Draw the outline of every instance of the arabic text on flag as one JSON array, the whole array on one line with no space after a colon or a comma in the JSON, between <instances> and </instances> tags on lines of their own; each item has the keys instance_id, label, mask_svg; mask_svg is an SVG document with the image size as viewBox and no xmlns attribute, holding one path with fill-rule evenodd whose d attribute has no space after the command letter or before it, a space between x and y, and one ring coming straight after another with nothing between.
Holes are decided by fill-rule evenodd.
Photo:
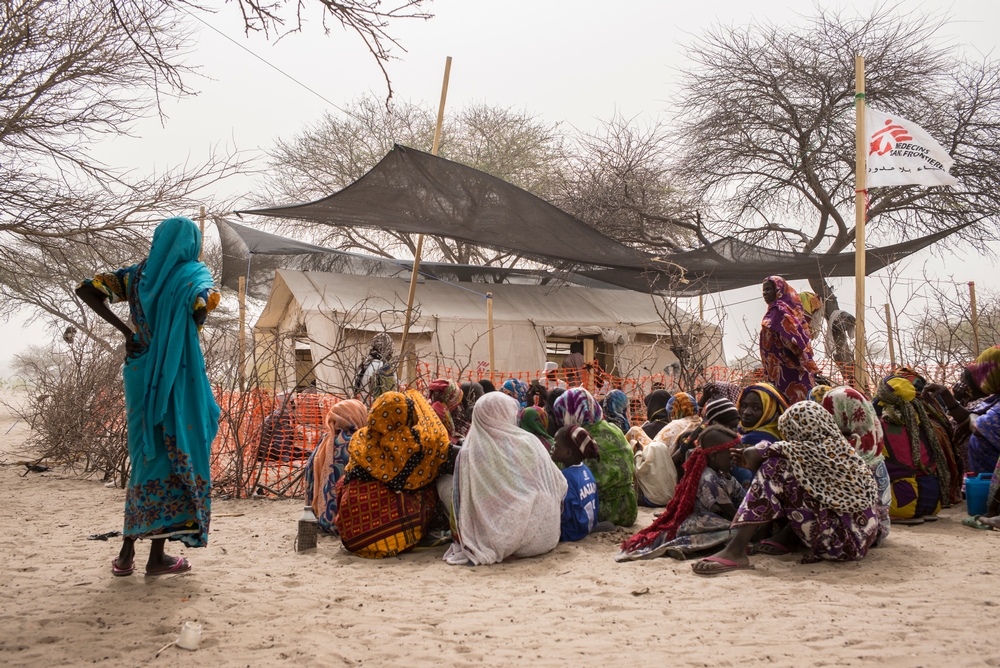
<instances>
[{"instance_id":1,"label":"arabic text on flag","mask_svg":"<svg viewBox=\"0 0 1000 668\"><path fill-rule=\"evenodd\" d=\"M913 184L930 186L957 185L957 179L948 173L954 161L947 153L923 128L900 116L881 112L868 107L865 111L865 132L867 140L867 188Z\"/></svg>"}]
</instances>

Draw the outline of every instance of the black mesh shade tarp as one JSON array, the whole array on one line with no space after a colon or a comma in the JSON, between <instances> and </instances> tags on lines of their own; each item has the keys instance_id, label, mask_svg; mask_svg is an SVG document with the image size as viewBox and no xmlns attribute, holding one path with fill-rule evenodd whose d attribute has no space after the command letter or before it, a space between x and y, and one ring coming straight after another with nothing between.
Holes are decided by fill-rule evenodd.
<instances>
[{"instance_id":1,"label":"black mesh shade tarp","mask_svg":"<svg viewBox=\"0 0 1000 668\"><path fill-rule=\"evenodd\" d=\"M524 190L476 169L417 150L397 145L368 173L339 192L314 202L241 212L305 220L339 226L354 226L442 236L485 246L511 250L537 257L610 267L630 268L642 265L652 257L609 238L578 219Z\"/></svg>"},{"instance_id":2,"label":"black mesh shade tarp","mask_svg":"<svg viewBox=\"0 0 1000 668\"><path fill-rule=\"evenodd\" d=\"M283 218L306 220L333 226L350 226L439 236L518 253L553 264L559 277L571 282L596 281L613 286L646 292L652 289L679 294L718 292L758 284L770 274L791 280L854 275L854 252L836 254L798 253L755 246L732 238L724 238L701 248L657 257L629 247L606 236L580 220L520 188L476 169L397 144L371 171L341 191L313 202L239 212ZM916 252L962 228L955 228L895 245L868 250L866 268L869 274ZM448 269L444 262L436 270L467 281L488 268ZM326 250L344 256L341 263L370 262L376 258ZM376 275L398 275L363 271L352 264L345 273L372 273ZM309 268L283 263L286 268ZM404 261L390 261L396 269ZM323 261L334 265L338 262L328 258Z\"/></svg>"},{"instance_id":3,"label":"black mesh shade tarp","mask_svg":"<svg viewBox=\"0 0 1000 668\"><path fill-rule=\"evenodd\" d=\"M276 268L386 277L409 277L413 261L378 257L337 250L311 244L273 234L220 218L215 221L219 231L223 255L222 285L237 290L240 276L247 276L247 293L255 298L266 299L270 291ZM451 282L490 283L502 282L513 276L529 277L538 282L555 279L554 275L544 270L516 269L432 262L421 262L420 273L429 278ZM571 281L592 284L598 287L617 287L601 283L599 279L581 277L575 281ZM481 291L485 291L488 286L483 285Z\"/></svg>"}]
</instances>

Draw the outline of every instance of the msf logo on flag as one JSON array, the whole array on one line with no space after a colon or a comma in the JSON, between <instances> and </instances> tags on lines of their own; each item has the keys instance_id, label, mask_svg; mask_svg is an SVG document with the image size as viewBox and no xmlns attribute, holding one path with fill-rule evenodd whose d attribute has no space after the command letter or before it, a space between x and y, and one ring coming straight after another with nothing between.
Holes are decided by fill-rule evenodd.
<instances>
[{"instance_id":1,"label":"msf logo on flag","mask_svg":"<svg viewBox=\"0 0 1000 668\"><path fill-rule=\"evenodd\" d=\"M868 149L866 176L866 188L907 185L944 186L957 185L957 179L948 173L955 161L924 129L912 122L897 115L889 115L867 106L865 110L865 132Z\"/></svg>"},{"instance_id":2,"label":"msf logo on flag","mask_svg":"<svg viewBox=\"0 0 1000 668\"><path fill-rule=\"evenodd\" d=\"M891 119L887 119L883 128L873 133L872 137L873 139L869 148L869 156L874 155L882 156L890 151L901 142L913 141L913 137L909 133L907 129L901 125L897 124Z\"/></svg>"}]
</instances>

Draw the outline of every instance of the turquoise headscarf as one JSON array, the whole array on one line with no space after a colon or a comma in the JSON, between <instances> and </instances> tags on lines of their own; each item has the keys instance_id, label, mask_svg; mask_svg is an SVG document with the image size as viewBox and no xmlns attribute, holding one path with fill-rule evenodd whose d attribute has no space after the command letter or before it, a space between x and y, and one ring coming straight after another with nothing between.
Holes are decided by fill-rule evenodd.
<instances>
[{"instance_id":1,"label":"turquoise headscarf","mask_svg":"<svg viewBox=\"0 0 1000 668\"><path fill-rule=\"evenodd\" d=\"M141 439L141 453L146 460L154 459L156 446L155 429L169 420L173 428L177 451L190 457L195 449L202 455L210 449L218 428L219 409L214 399L206 373L196 325L192 316L192 308L199 293L213 286L213 278L204 263L198 261L201 244L201 231L190 219L179 217L165 220L158 225L138 286L139 300L152 333L149 348L138 358L126 362L126 400L130 422L141 418L141 428L134 431L134 436Z\"/></svg>"}]
</instances>

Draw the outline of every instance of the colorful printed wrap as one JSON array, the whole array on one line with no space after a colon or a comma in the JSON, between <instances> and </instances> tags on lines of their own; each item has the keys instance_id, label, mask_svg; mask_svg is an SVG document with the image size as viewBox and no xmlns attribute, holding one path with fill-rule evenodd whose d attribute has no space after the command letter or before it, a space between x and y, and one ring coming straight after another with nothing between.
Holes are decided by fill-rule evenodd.
<instances>
[{"instance_id":1,"label":"colorful printed wrap","mask_svg":"<svg viewBox=\"0 0 1000 668\"><path fill-rule=\"evenodd\" d=\"M303 474L306 482L305 502L311 506L320 526L325 532L332 533L336 532L337 504L337 484L342 477L349 459L348 446L351 438L356 431L367 423L368 411L362 402L353 399L340 402L332 407L325 419L328 433L309 457Z\"/></svg>"},{"instance_id":2,"label":"colorful printed wrap","mask_svg":"<svg viewBox=\"0 0 1000 668\"><path fill-rule=\"evenodd\" d=\"M603 411L600 405L589 391L581 387L576 387L568 390L557 399L553 407L554 414L558 422L563 426L580 426L585 427L603 420Z\"/></svg>"},{"instance_id":3,"label":"colorful printed wrap","mask_svg":"<svg viewBox=\"0 0 1000 668\"><path fill-rule=\"evenodd\" d=\"M778 390L768 383L756 383L748 386L741 392L737 405L738 411L745 396L751 392L755 392L760 399L763 409L763 413L757 424L748 429L740 427L740 433L745 435L754 432L764 432L780 440L782 435L778 429L778 421L780 417L788 408L788 404L784 397Z\"/></svg>"},{"instance_id":4,"label":"colorful printed wrap","mask_svg":"<svg viewBox=\"0 0 1000 668\"><path fill-rule=\"evenodd\" d=\"M464 437L465 433L457 433L454 417L455 413L460 411L463 399L463 392L461 388L456 382L445 379L437 379L428 384L428 399L431 403L432 407L444 426L453 442L457 441L459 437Z\"/></svg>"},{"instance_id":5,"label":"colorful printed wrap","mask_svg":"<svg viewBox=\"0 0 1000 668\"><path fill-rule=\"evenodd\" d=\"M890 423L904 428L909 439L910 459L914 468L925 473L931 472L923 465L922 442L926 444L935 466L934 473L939 481L942 494L946 494L951 488L952 480L951 469L944 448L950 448L950 444L941 442L944 434L936 428L924 404L917 396L919 391L926 383L923 378L907 367L900 367L891 375L881 380L876 391L875 407L878 414Z\"/></svg>"},{"instance_id":6,"label":"colorful printed wrap","mask_svg":"<svg viewBox=\"0 0 1000 668\"><path fill-rule=\"evenodd\" d=\"M628 396L623 391L615 389L607 394L603 403L603 411L605 419L621 429L623 433L627 433L631 429L631 425L628 414L629 402Z\"/></svg>"},{"instance_id":7,"label":"colorful printed wrap","mask_svg":"<svg viewBox=\"0 0 1000 668\"><path fill-rule=\"evenodd\" d=\"M527 399L528 385L519 379L512 378L505 381L501 387L501 392L506 395L516 400L521 408L527 407Z\"/></svg>"},{"instance_id":8,"label":"colorful printed wrap","mask_svg":"<svg viewBox=\"0 0 1000 668\"><path fill-rule=\"evenodd\" d=\"M675 420L696 415L699 409L697 402L693 396L685 392L676 392L669 400L666 405L666 412L671 420Z\"/></svg>"},{"instance_id":9,"label":"colorful printed wrap","mask_svg":"<svg viewBox=\"0 0 1000 668\"><path fill-rule=\"evenodd\" d=\"M834 418L840 431L847 437L858 454L872 467L884 459L884 447L882 426L872 403L859 392L851 387L844 386L835 388L827 392L820 403Z\"/></svg>"},{"instance_id":10,"label":"colorful printed wrap","mask_svg":"<svg viewBox=\"0 0 1000 668\"><path fill-rule=\"evenodd\" d=\"M711 381L702 388L701 399L700 404L703 406L713 399L720 397L725 397L734 404L738 403L741 392L741 388L737 384L728 382L716 381Z\"/></svg>"},{"instance_id":11,"label":"colorful printed wrap","mask_svg":"<svg viewBox=\"0 0 1000 668\"><path fill-rule=\"evenodd\" d=\"M817 385L811 389L808 394L808 400L809 400L822 405L825 397L833 388L828 385Z\"/></svg>"},{"instance_id":12,"label":"colorful printed wrap","mask_svg":"<svg viewBox=\"0 0 1000 668\"><path fill-rule=\"evenodd\" d=\"M694 509L698 490L710 455L736 447L739 439L735 433L718 426L710 426L701 432L685 464L685 474L677 486L673 497L662 514L654 520L652 524L625 540L620 547L625 554L636 552L648 547L655 541L662 542L671 541L676 538L681 525L691 514ZM705 434L718 431L732 438L728 441L719 445L702 449L701 444Z\"/></svg>"},{"instance_id":13,"label":"colorful printed wrap","mask_svg":"<svg viewBox=\"0 0 1000 668\"><path fill-rule=\"evenodd\" d=\"M435 480L441 466L448 461L450 441L446 430L424 397L414 389L405 393L389 392L376 399L370 410L367 426L357 431L348 445L349 461L346 471L346 479L371 479L384 484L392 491L414 491L424 487Z\"/></svg>"},{"instance_id":14,"label":"colorful printed wrap","mask_svg":"<svg viewBox=\"0 0 1000 668\"><path fill-rule=\"evenodd\" d=\"M594 423L574 426L582 426L598 445L599 459L588 459L584 462L590 468L597 483L599 503L598 521L608 521L620 526L628 527L635 523L638 511L637 494L634 483L635 471L634 457L632 450L621 431L615 426L603 420Z\"/></svg>"},{"instance_id":15,"label":"colorful printed wrap","mask_svg":"<svg viewBox=\"0 0 1000 668\"><path fill-rule=\"evenodd\" d=\"M980 391L986 395L992 395L1000 392L1000 346L993 346L980 354L975 361L965 367Z\"/></svg>"},{"instance_id":16,"label":"colorful printed wrap","mask_svg":"<svg viewBox=\"0 0 1000 668\"><path fill-rule=\"evenodd\" d=\"M167 538L181 541L191 547L205 547L210 523L210 449L218 428L219 411L207 377L195 317L204 315L218 303L218 294L206 265L197 261L202 239L197 225L185 218L166 219L156 228L148 258L137 265L95 277L88 282L114 301L128 300L139 351L128 358L123 370L131 471L126 498L124 535L129 538Z\"/></svg>"},{"instance_id":17,"label":"colorful printed wrap","mask_svg":"<svg viewBox=\"0 0 1000 668\"><path fill-rule=\"evenodd\" d=\"M345 476L337 486L337 503L339 510L336 520L336 528L346 549L358 556L366 558L386 558L394 556L416 545L423 537L431 521L438 499L436 488L431 485L415 491L392 491L382 483L357 479L348 480Z\"/></svg>"},{"instance_id":18,"label":"colorful printed wrap","mask_svg":"<svg viewBox=\"0 0 1000 668\"><path fill-rule=\"evenodd\" d=\"M820 405L807 401L794 404L779 418L779 428L785 439L769 446L772 450L779 451L788 460L793 475L806 491L823 506L840 513L850 513L876 507L878 499L877 484L868 466L841 433L832 415Z\"/></svg>"},{"instance_id":19,"label":"colorful printed wrap","mask_svg":"<svg viewBox=\"0 0 1000 668\"><path fill-rule=\"evenodd\" d=\"M813 358L808 321L797 293L785 280L777 276L770 276L763 281L773 283L775 290L775 300L769 304L761 323L760 346L761 361L767 378L793 403L807 399L809 390L814 386L814 376L819 370Z\"/></svg>"},{"instance_id":20,"label":"colorful printed wrap","mask_svg":"<svg viewBox=\"0 0 1000 668\"><path fill-rule=\"evenodd\" d=\"M528 407L521 410L518 419L518 423L520 428L536 436L541 442L547 451L551 453L554 446L554 439L548 434L548 415L543 408L537 407Z\"/></svg>"},{"instance_id":21,"label":"colorful printed wrap","mask_svg":"<svg viewBox=\"0 0 1000 668\"><path fill-rule=\"evenodd\" d=\"M871 402L855 389L844 386L831 389L823 398L822 405L833 417L842 434L846 436L855 450L865 461L873 473L878 487L879 497L877 508L880 527L876 543L880 545L891 532L890 508L892 503L891 482L884 461L885 446L882 425Z\"/></svg>"}]
</instances>

